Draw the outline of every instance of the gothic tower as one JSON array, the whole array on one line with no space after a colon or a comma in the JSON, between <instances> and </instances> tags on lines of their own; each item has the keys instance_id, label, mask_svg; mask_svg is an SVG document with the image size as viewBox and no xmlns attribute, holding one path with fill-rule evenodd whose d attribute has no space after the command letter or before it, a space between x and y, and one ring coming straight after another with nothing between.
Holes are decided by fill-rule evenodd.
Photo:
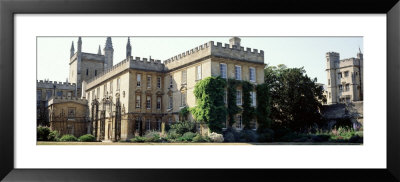
<instances>
[{"instance_id":1,"label":"gothic tower","mask_svg":"<svg viewBox=\"0 0 400 182\"><path fill-rule=\"evenodd\" d=\"M112 67L113 65L113 55L114 49L113 49L111 37L107 37L106 44L104 50L105 61L104 62L104 70L106 70Z\"/></svg>"},{"instance_id":2,"label":"gothic tower","mask_svg":"<svg viewBox=\"0 0 400 182\"><path fill-rule=\"evenodd\" d=\"M72 58L72 56L73 56L75 52L74 47L74 43L72 40L72 43L70 51L70 58Z\"/></svg>"},{"instance_id":3,"label":"gothic tower","mask_svg":"<svg viewBox=\"0 0 400 182\"><path fill-rule=\"evenodd\" d=\"M131 52L132 50L130 42L130 38L128 36L128 41L126 47L126 58L132 57L131 56Z\"/></svg>"}]
</instances>

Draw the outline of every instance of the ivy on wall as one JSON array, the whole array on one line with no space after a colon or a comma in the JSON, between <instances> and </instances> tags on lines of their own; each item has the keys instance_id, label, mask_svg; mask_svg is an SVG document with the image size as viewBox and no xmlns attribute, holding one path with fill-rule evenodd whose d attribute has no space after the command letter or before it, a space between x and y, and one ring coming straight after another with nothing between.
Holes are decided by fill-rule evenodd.
<instances>
[{"instance_id":1,"label":"ivy on wall","mask_svg":"<svg viewBox=\"0 0 400 182\"><path fill-rule=\"evenodd\" d=\"M212 132L222 133L223 123L226 119L227 110L224 103L224 90L226 86L226 81L219 77L208 77L202 80L201 80L195 85L194 94L196 98L197 105L190 110L195 120L201 123L206 123L211 131Z\"/></svg>"},{"instance_id":2,"label":"ivy on wall","mask_svg":"<svg viewBox=\"0 0 400 182\"><path fill-rule=\"evenodd\" d=\"M254 107L251 106L252 99L250 95L250 92L254 90L254 85L247 81L242 81L243 98L242 108L243 108L242 116L242 120L244 127L244 129L251 129L250 124L250 122L254 119L255 115L255 111Z\"/></svg>"},{"instance_id":3,"label":"ivy on wall","mask_svg":"<svg viewBox=\"0 0 400 182\"><path fill-rule=\"evenodd\" d=\"M240 81L233 79L228 79L227 90L227 109L229 121L229 127L233 127L232 126L235 122L235 115L241 111L241 108L236 105L236 94L237 88L240 84Z\"/></svg>"}]
</instances>

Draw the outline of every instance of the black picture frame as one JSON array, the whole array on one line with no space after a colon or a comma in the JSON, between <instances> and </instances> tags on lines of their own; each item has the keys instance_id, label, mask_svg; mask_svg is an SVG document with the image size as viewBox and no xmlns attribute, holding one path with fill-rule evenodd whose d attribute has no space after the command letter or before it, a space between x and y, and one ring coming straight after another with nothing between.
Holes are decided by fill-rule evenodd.
<instances>
[{"instance_id":1,"label":"black picture frame","mask_svg":"<svg viewBox=\"0 0 400 182\"><path fill-rule=\"evenodd\" d=\"M18 0L14 1L8 0L0 0L0 101L1 105L0 114L0 179L7 181L225 181L229 180L240 181L262 180L277 181L400 181L400 140L399 83L400 74L399 69L400 40L399 31L400 3L396 0L381 1L363 0L307 0L303 1L283 0L271 0L262 2L253 0L244 1L232 0L213 1L209 0L196 1L171 0L167 1L147 0L138 0L131 1L123 0ZM379 13L387 15L387 169L381 169L95 169L14 169L14 108L14 98L18 96L14 94L14 15L27 13L102 13L219 13L316 13Z\"/></svg>"}]
</instances>

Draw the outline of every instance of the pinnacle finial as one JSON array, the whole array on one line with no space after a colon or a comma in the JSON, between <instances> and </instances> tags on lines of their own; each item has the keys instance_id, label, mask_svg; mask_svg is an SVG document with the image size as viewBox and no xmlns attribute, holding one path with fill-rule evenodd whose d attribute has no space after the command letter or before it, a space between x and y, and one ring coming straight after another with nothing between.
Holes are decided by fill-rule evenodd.
<instances>
[{"instance_id":1,"label":"pinnacle finial","mask_svg":"<svg viewBox=\"0 0 400 182\"><path fill-rule=\"evenodd\" d=\"M79 35L78 42L78 46L77 51L80 52L82 51L82 40L80 36Z\"/></svg>"},{"instance_id":2,"label":"pinnacle finial","mask_svg":"<svg viewBox=\"0 0 400 182\"><path fill-rule=\"evenodd\" d=\"M360 47L359 45L359 53L362 53Z\"/></svg>"},{"instance_id":3,"label":"pinnacle finial","mask_svg":"<svg viewBox=\"0 0 400 182\"><path fill-rule=\"evenodd\" d=\"M99 44L98 53L96 54L101 55L101 46Z\"/></svg>"},{"instance_id":4,"label":"pinnacle finial","mask_svg":"<svg viewBox=\"0 0 400 182\"><path fill-rule=\"evenodd\" d=\"M71 50L72 51L74 51L74 41L72 41Z\"/></svg>"},{"instance_id":5,"label":"pinnacle finial","mask_svg":"<svg viewBox=\"0 0 400 182\"><path fill-rule=\"evenodd\" d=\"M132 50L130 42L130 38L128 36L128 39L126 49L126 56L128 59L131 55Z\"/></svg>"},{"instance_id":6,"label":"pinnacle finial","mask_svg":"<svg viewBox=\"0 0 400 182\"><path fill-rule=\"evenodd\" d=\"M111 37L107 37L105 48L106 49L113 49L113 47Z\"/></svg>"}]
</instances>

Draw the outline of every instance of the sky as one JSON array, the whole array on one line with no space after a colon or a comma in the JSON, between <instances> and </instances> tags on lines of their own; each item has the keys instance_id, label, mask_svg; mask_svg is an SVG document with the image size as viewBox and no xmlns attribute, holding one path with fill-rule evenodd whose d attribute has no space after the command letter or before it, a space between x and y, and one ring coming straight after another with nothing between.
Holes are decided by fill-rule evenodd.
<instances>
[{"instance_id":1,"label":"sky","mask_svg":"<svg viewBox=\"0 0 400 182\"><path fill-rule=\"evenodd\" d=\"M317 82L326 84L327 82L325 53L333 51L340 53L340 59L355 57L359 51L359 47L363 53L363 37L241 37L241 46L264 51L264 56L265 64L272 66L283 64L290 68L299 67L304 67L308 76L312 78L317 78ZM75 52L77 48L78 37L37 37L37 80L49 79L51 81L60 81L65 82L68 77L69 71L69 60L72 41L74 42ZM130 37L132 48L132 56L156 59L163 61L167 59L203 44L212 41L216 42L229 43L229 37ZM99 45L101 46L102 54L104 54L103 50L106 41L106 37L82 37L82 52L97 53ZM125 59L126 51L127 37L112 37L112 41L114 50L114 65Z\"/></svg>"}]
</instances>

